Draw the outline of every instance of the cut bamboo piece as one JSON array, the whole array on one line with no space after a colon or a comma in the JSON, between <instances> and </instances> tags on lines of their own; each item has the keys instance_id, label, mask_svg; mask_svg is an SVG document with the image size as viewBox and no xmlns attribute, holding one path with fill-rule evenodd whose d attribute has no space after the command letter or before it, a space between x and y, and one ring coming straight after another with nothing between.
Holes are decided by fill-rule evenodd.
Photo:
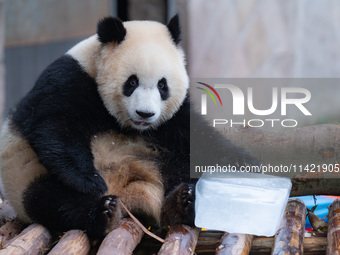
<instances>
[{"instance_id":1,"label":"cut bamboo piece","mask_svg":"<svg viewBox=\"0 0 340 255\"><path fill-rule=\"evenodd\" d=\"M28 226L23 232L14 239L7 244L1 251L0 249L0 255L36 255L45 254L49 248L51 240L51 236L47 229L40 225L36 224L31 224L33 225Z\"/></svg>"},{"instance_id":2,"label":"cut bamboo piece","mask_svg":"<svg viewBox=\"0 0 340 255\"><path fill-rule=\"evenodd\" d=\"M305 228L306 212L306 207L304 203L299 199L290 199L286 207L282 221L280 227L275 236L274 242L274 246L272 252L273 255L280 254L303 254L303 245Z\"/></svg>"},{"instance_id":3,"label":"cut bamboo piece","mask_svg":"<svg viewBox=\"0 0 340 255\"><path fill-rule=\"evenodd\" d=\"M245 255L249 254L250 251L253 238L253 236L254 235L225 233L222 237L220 241L220 243L216 250L216 255Z\"/></svg>"},{"instance_id":4,"label":"cut bamboo piece","mask_svg":"<svg viewBox=\"0 0 340 255\"><path fill-rule=\"evenodd\" d=\"M50 255L86 255L90 251L91 245L90 247L90 242L87 236L84 232L85 231L77 230L71 230L67 232L66 232L55 247L47 254Z\"/></svg>"},{"instance_id":5,"label":"cut bamboo piece","mask_svg":"<svg viewBox=\"0 0 340 255\"><path fill-rule=\"evenodd\" d=\"M171 227L168 233L164 243L161 248L158 254L161 255L174 255L178 254L179 255L194 254L195 249L197 242L198 237L200 230L197 228L190 227L185 225L176 225Z\"/></svg>"},{"instance_id":6,"label":"cut bamboo piece","mask_svg":"<svg viewBox=\"0 0 340 255\"><path fill-rule=\"evenodd\" d=\"M124 218L121 222L119 227L108 234L103 241L98 251L97 255L120 254L131 254L140 241L144 233L140 227L133 220L129 218Z\"/></svg>"},{"instance_id":7,"label":"cut bamboo piece","mask_svg":"<svg viewBox=\"0 0 340 255\"><path fill-rule=\"evenodd\" d=\"M0 249L2 249L7 243L10 240L16 236L23 230L24 226L24 225L21 221L16 218L8 222L0 228Z\"/></svg>"},{"instance_id":8,"label":"cut bamboo piece","mask_svg":"<svg viewBox=\"0 0 340 255\"><path fill-rule=\"evenodd\" d=\"M327 244L328 242L327 249L327 254L332 254L330 255L336 254L340 254L340 200L336 199L330 206L329 209L328 219L328 223Z\"/></svg>"}]
</instances>

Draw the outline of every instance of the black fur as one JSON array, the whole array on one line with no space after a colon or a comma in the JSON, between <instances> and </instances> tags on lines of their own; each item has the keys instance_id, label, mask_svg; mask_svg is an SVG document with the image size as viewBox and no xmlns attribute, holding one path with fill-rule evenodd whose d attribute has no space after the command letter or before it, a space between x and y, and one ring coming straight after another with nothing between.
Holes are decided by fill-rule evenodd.
<instances>
[{"instance_id":1,"label":"black fur","mask_svg":"<svg viewBox=\"0 0 340 255\"><path fill-rule=\"evenodd\" d=\"M93 163L93 158L90 147L90 139L96 133L110 129L119 129L117 122L108 112L104 106L98 93L96 83L80 66L72 57L65 55L54 62L44 71L37 81L35 86L21 102L12 117L13 122L20 133L26 138L37 154L39 160L53 176L69 186L80 192L92 194L103 194L107 188L102 178L98 175Z\"/></svg>"},{"instance_id":2,"label":"black fur","mask_svg":"<svg viewBox=\"0 0 340 255\"><path fill-rule=\"evenodd\" d=\"M179 17L177 13L174 17L172 17L167 26L172 38L173 42L177 45L179 44L182 38L181 37L181 30L180 28Z\"/></svg>"},{"instance_id":3,"label":"black fur","mask_svg":"<svg viewBox=\"0 0 340 255\"><path fill-rule=\"evenodd\" d=\"M116 202L116 196L107 196L101 197L96 194L84 194L66 186L55 178L50 175L44 175L32 183L25 192L23 199L25 208L28 215L35 221L41 224L56 232L65 232L71 229L84 229L91 238L99 238L103 237L107 225L111 220L115 220L117 225L119 219L110 219L114 214L115 210L120 210L119 203Z\"/></svg>"},{"instance_id":4,"label":"black fur","mask_svg":"<svg viewBox=\"0 0 340 255\"><path fill-rule=\"evenodd\" d=\"M106 17L98 22L97 28L97 32L99 40L103 43L117 42L118 44L122 42L124 39L126 35L126 29L125 29L121 20L117 18L111 17Z\"/></svg>"},{"instance_id":5,"label":"black fur","mask_svg":"<svg viewBox=\"0 0 340 255\"><path fill-rule=\"evenodd\" d=\"M167 84L167 80L164 78L162 78L158 83L158 87L161 97L162 100L166 100L169 96L169 89Z\"/></svg>"},{"instance_id":6,"label":"black fur","mask_svg":"<svg viewBox=\"0 0 340 255\"><path fill-rule=\"evenodd\" d=\"M139 83L138 77L135 75L131 75L125 82L123 86L123 94L128 97L131 96L135 89L138 87Z\"/></svg>"}]
</instances>

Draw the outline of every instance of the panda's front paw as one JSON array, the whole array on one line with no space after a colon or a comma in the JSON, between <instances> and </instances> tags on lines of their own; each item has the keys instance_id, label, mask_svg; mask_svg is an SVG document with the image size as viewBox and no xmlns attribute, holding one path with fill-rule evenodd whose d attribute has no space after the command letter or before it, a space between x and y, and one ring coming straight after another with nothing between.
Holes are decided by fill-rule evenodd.
<instances>
[{"instance_id":1,"label":"panda's front paw","mask_svg":"<svg viewBox=\"0 0 340 255\"><path fill-rule=\"evenodd\" d=\"M194 225L194 221L195 213L194 209L195 195L195 189L193 184L183 183L178 186L165 198L164 204L162 208L162 224L165 225L184 224L192 226Z\"/></svg>"},{"instance_id":2,"label":"panda's front paw","mask_svg":"<svg viewBox=\"0 0 340 255\"><path fill-rule=\"evenodd\" d=\"M112 195L108 195L110 196L106 196L102 197L100 204L101 208L100 210L102 213L104 223L105 221L106 229L106 233L110 232L112 230L117 227L119 222L122 217L122 213L121 209L120 204L117 197Z\"/></svg>"}]
</instances>

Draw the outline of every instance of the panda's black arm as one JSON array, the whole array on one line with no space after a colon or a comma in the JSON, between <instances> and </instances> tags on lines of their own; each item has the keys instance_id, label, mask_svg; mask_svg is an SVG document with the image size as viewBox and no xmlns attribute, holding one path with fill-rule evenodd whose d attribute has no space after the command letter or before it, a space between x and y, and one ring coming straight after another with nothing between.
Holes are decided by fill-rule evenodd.
<instances>
[{"instance_id":1,"label":"panda's black arm","mask_svg":"<svg viewBox=\"0 0 340 255\"><path fill-rule=\"evenodd\" d=\"M66 185L75 189L82 193L101 194L105 192L107 188L103 179L98 175L93 163L93 158L90 145L89 140L81 130L77 128L72 129L68 129L66 123L58 122L51 123L46 118L45 121L40 121L39 125L35 126L26 137L37 155L39 160L46 168L50 173Z\"/></svg>"},{"instance_id":2,"label":"panda's black arm","mask_svg":"<svg viewBox=\"0 0 340 255\"><path fill-rule=\"evenodd\" d=\"M152 135L162 146L168 149L168 153L165 153L163 163L164 161L163 174L168 177L172 183L179 184L179 182L195 182L195 180L190 180L189 167L190 169L190 156L193 163L200 165L213 165L217 164L234 166L249 165L259 165L259 161L248 153L242 148L235 145L216 131L205 122L200 115L193 111L190 111L190 101L188 96L184 103L174 117Z\"/></svg>"},{"instance_id":3,"label":"panda's black arm","mask_svg":"<svg viewBox=\"0 0 340 255\"><path fill-rule=\"evenodd\" d=\"M259 161L254 157L248 153L245 149L238 146L234 144L229 140L212 127L207 124L197 113L191 113L194 115L191 119L191 125L196 127L191 129L193 133L192 135L191 148L193 148L191 155L195 161L196 165L215 165L217 164L225 166L234 166L238 169L240 166L251 165L260 165Z\"/></svg>"},{"instance_id":4,"label":"panda's black arm","mask_svg":"<svg viewBox=\"0 0 340 255\"><path fill-rule=\"evenodd\" d=\"M93 156L91 150L91 139L94 134L108 129L108 123L114 123L114 120L110 117L102 103L97 91L97 87L95 81L85 73L76 61L68 56L64 56L53 63L45 70L39 78L35 86L21 102L18 106L12 117L12 122L14 126L33 148L36 153L39 160L46 168L49 172L65 184L70 186L81 192L98 194L105 192L106 186L102 178L97 173L93 163Z\"/></svg>"}]
</instances>

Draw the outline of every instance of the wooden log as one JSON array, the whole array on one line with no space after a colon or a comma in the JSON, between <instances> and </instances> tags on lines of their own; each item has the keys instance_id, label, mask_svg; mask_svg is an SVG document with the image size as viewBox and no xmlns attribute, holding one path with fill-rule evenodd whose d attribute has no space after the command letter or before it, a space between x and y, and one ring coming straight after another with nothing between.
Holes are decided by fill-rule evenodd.
<instances>
[{"instance_id":1,"label":"wooden log","mask_svg":"<svg viewBox=\"0 0 340 255\"><path fill-rule=\"evenodd\" d=\"M327 243L328 241L327 250L327 254L340 254L340 200L336 199L330 206L329 209L328 220L328 224Z\"/></svg>"},{"instance_id":2,"label":"wooden log","mask_svg":"<svg viewBox=\"0 0 340 255\"><path fill-rule=\"evenodd\" d=\"M49 248L51 241L51 236L47 229L40 225L36 224L32 224L25 229L22 233L12 240L0 251L0 255L36 255L45 254Z\"/></svg>"},{"instance_id":3,"label":"wooden log","mask_svg":"<svg viewBox=\"0 0 340 255\"><path fill-rule=\"evenodd\" d=\"M142 230L132 219L128 218L124 218L121 222L119 227L108 234L103 241L98 251L97 255L120 254L131 254L140 241L142 237L144 232Z\"/></svg>"},{"instance_id":4,"label":"wooden log","mask_svg":"<svg viewBox=\"0 0 340 255\"><path fill-rule=\"evenodd\" d=\"M90 242L86 234L81 230L69 230L71 231L66 232L55 247L47 254L50 255L85 255L89 253L91 247Z\"/></svg>"},{"instance_id":5,"label":"wooden log","mask_svg":"<svg viewBox=\"0 0 340 255\"><path fill-rule=\"evenodd\" d=\"M0 228L0 249L2 249L7 243L10 240L16 236L23 230L24 226L24 225L21 221L16 218L8 222Z\"/></svg>"},{"instance_id":6,"label":"wooden log","mask_svg":"<svg viewBox=\"0 0 340 255\"><path fill-rule=\"evenodd\" d=\"M196 248L196 254L212 254L216 251L216 247L218 247L220 238L222 237L221 234L215 231L205 231L200 234ZM305 237L303 246L304 248L304 254L309 254L313 253L324 254L326 253L327 237L317 237L313 236L311 237ZM253 239L250 254L256 254L271 253L272 248L274 243L274 237L261 237L255 236Z\"/></svg>"},{"instance_id":7,"label":"wooden log","mask_svg":"<svg viewBox=\"0 0 340 255\"><path fill-rule=\"evenodd\" d=\"M303 254L303 245L305 228L306 212L306 207L302 200L298 199L290 199L286 207L282 221L280 227L275 236L274 244L272 252L273 255L280 254Z\"/></svg>"},{"instance_id":8,"label":"wooden log","mask_svg":"<svg viewBox=\"0 0 340 255\"><path fill-rule=\"evenodd\" d=\"M12 207L9 203L8 200L2 200L2 202L0 204L0 226L1 226L8 222L16 217L16 214Z\"/></svg>"},{"instance_id":9,"label":"wooden log","mask_svg":"<svg viewBox=\"0 0 340 255\"><path fill-rule=\"evenodd\" d=\"M340 179L338 178L323 178L322 176L319 178L312 179L300 178L292 179L292 187L291 191L290 196L294 196L315 195L340 195Z\"/></svg>"},{"instance_id":10,"label":"wooden log","mask_svg":"<svg viewBox=\"0 0 340 255\"><path fill-rule=\"evenodd\" d=\"M222 237L220 241L220 243L216 250L216 255L245 255L249 254L250 251L253 238L253 236L254 235L225 233Z\"/></svg>"},{"instance_id":11,"label":"wooden log","mask_svg":"<svg viewBox=\"0 0 340 255\"><path fill-rule=\"evenodd\" d=\"M324 254L326 251L327 242L327 238L325 237L306 237L304 238L303 247L304 253L309 252L321 252ZM274 242L274 238L272 237L254 237L252 244L251 251L255 253L260 252L270 252L272 249Z\"/></svg>"},{"instance_id":12,"label":"wooden log","mask_svg":"<svg viewBox=\"0 0 340 255\"><path fill-rule=\"evenodd\" d=\"M287 165L294 164L298 165L302 164L304 165L313 163L317 164L321 164L325 163L329 164L336 163L337 159L337 155L340 155L340 125L332 124L321 124L319 125L285 129L281 131L269 131L257 128L245 127L227 127L220 131L235 144L247 149L252 155L260 159L263 164L281 165L279 164Z\"/></svg>"},{"instance_id":13,"label":"wooden log","mask_svg":"<svg viewBox=\"0 0 340 255\"><path fill-rule=\"evenodd\" d=\"M194 228L184 225L176 225L171 227L166 237L165 242L162 246L158 254L161 255L174 255L178 254L179 255L194 254L197 241L200 230L198 228Z\"/></svg>"}]
</instances>

